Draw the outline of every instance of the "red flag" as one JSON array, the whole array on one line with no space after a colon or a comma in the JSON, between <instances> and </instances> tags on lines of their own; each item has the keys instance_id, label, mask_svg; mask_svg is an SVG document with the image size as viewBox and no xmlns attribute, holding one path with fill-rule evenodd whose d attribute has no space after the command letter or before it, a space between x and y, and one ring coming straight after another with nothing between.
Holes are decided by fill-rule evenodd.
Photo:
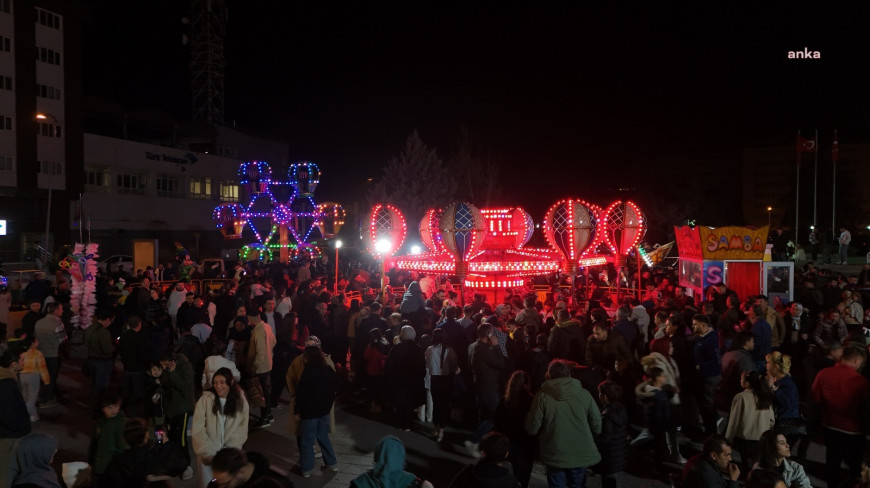
<instances>
[{"instance_id":1,"label":"red flag","mask_svg":"<svg viewBox=\"0 0 870 488\"><path fill-rule=\"evenodd\" d=\"M832 164L836 164L839 159L839 148L836 129L834 132L834 138L833 140L831 157Z\"/></svg>"},{"instance_id":2,"label":"red flag","mask_svg":"<svg viewBox=\"0 0 870 488\"><path fill-rule=\"evenodd\" d=\"M797 151L800 153L812 153L816 152L816 143L814 139L808 139L801 137L799 134L797 137Z\"/></svg>"}]
</instances>

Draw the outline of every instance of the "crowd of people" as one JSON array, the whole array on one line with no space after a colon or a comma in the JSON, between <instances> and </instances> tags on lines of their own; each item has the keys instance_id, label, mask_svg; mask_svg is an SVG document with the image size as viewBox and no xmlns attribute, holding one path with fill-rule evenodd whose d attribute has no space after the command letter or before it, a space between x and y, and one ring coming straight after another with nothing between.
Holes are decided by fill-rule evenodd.
<instances>
[{"instance_id":1,"label":"crowd of people","mask_svg":"<svg viewBox=\"0 0 870 488\"><path fill-rule=\"evenodd\" d=\"M381 293L382 276L361 266L346 267L337 283L326 282L331 273L320 261L294 261L288 264L240 264L221 288L203 291L184 281L165 283L152 270L99 277L94 321L86 327L72 324L68 278L60 275L52 288L45 279L26 290L28 311L4 345L0 376L0 473L13 486L22 483L14 465L32 461L27 446L51 444L31 431L41 408L65 399L56 382L63 357L78 357L91 380L95 427L90 455L93 486L140 485L196 476L201 486L225 486L223 480L269 479L287 485L259 454L243 451L250 429L269 429L286 387L299 454L296 473L310 477L319 455L324 470L336 471L340 462L330 441L336 395L341 387L363 399L369 413L404 430L420 430L435 442L462 441L476 462L457 474L452 486L528 486L535 460L545 465L549 486L584 486L587 475L601 475L603 486L619 486L632 456L685 466L681 482L684 488L752 484L781 479L789 486L810 486L803 464L810 441L825 442L827 468L819 475L831 486L860 478L870 409L870 371L864 365L868 343L862 292L870 287L870 265L857 276L835 276L808 263L797 278L797 301L787 303L760 295L741 297L721 283L691 297L668 270L618 273L604 266L570 298L556 285L545 296L526 290L504 290L495 304L484 294L469 295L463 307L459 289L445 277L390 270ZM377 475L424 485L396 464L401 444L387 436L376 448L374 472L354 481L354 486L376 486ZM629 288L640 278L646 287L641 295L616 295L608 285L620 279ZM686 439L704 443L700 453L686 460ZM120 389L111 381L117 359L123 367Z\"/></svg>"}]
</instances>

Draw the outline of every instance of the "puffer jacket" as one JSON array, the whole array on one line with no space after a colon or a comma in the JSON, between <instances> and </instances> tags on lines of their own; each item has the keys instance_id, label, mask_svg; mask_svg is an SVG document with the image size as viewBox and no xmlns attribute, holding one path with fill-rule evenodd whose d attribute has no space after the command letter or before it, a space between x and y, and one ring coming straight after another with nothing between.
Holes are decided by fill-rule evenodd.
<instances>
[{"instance_id":1,"label":"puffer jacket","mask_svg":"<svg viewBox=\"0 0 870 488\"><path fill-rule=\"evenodd\" d=\"M541 389L535 396L532 407L525 421L526 431L531 435L539 435L539 459L547 466L563 469L593 466L600 461L601 457L594 441L594 436L600 435L602 430L602 421L600 412L591 396L576 379L566 377L549 380L543 384Z\"/></svg>"},{"instance_id":2,"label":"puffer jacket","mask_svg":"<svg viewBox=\"0 0 870 488\"><path fill-rule=\"evenodd\" d=\"M601 456L601 462L596 470L604 474L616 473L624 470L626 465L627 457L628 416L624 404L615 401L605 406L602 411L602 431L597 443Z\"/></svg>"},{"instance_id":3,"label":"puffer jacket","mask_svg":"<svg viewBox=\"0 0 870 488\"><path fill-rule=\"evenodd\" d=\"M249 419L249 406L243 392L240 391L240 409L232 416L226 416L222 440L218 425L218 415L214 413L213 407L218 397L212 392L205 390L197 403L194 412L192 423L192 443L195 454L202 457L213 457L221 448L230 447L241 449L247 440Z\"/></svg>"}]
</instances>

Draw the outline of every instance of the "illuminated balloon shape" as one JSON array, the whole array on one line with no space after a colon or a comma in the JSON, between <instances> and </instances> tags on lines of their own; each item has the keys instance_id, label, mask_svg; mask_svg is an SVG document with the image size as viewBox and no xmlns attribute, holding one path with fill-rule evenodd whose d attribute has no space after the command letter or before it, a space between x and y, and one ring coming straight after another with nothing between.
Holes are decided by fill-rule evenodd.
<instances>
[{"instance_id":1,"label":"illuminated balloon shape","mask_svg":"<svg viewBox=\"0 0 870 488\"><path fill-rule=\"evenodd\" d=\"M322 236L326 238L331 238L338 234L345 222L346 212L340 204L333 202L325 202L317 206L317 212L318 216L316 222Z\"/></svg>"},{"instance_id":2,"label":"illuminated balloon shape","mask_svg":"<svg viewBox=\"0 0 870 488\"><path fill-rule=\"evenodd\" d=\"M461 275L458 263L466 263L480 250L485 236L486 228L483 215L479 208L472 204L464 202L457 202L446 207L440 219L440 228L443 247L455 258L457 265L457 274Z\"/></svg>"},{"instance_id":3,"label":"illuminated balloon shape","mask_svg":"<svg viewBox=\"0 0 870 488\"><path fill-rule=\"evenodd\" d=\"M397 208L389 204L376 204L361 223L361 236L370 253L378 260L388 257L403 244L407 232L405 218Z\"/></svg>"},{"instance_id":4,"label":"illuminated balloon shape","mask_svg":"<svg viewBox=\"0 0 870 488\"><path fill-rule=\"evenodd\" d=\"M617 264L621 264L623 258L635 247L646 232L646 223L642 212L637 205L630 201L615 201L602 212L602 218L599 231L603 234L603 241L617 258Z\"/></svg>"},{"instance_id":5,"label":"illuminated balloon shape","mask_svg":"<svg viewBox=\"0 0 870 488\"><path fill-rule=\"evenodd\" d=\"M592 205L578 199L565 199L557 202L549 209L544 218L544 234L550 245L561 253L565 259L567 272L572 273L577 271L577 261L582 255L584 251L591 243L595 242L596 224L596 213Z\"/></svg>"},{"instance_id":6,"label":"illuminated balloon shape","mask_svg":"<svg viewBox=\"0 0 870 488\"><path fill-rule=\"evenodd\" d=\"M272 171L268 163L261 161L249 161L240 165L238 172L240 183L245 186L249 194L253 194L264 193L268 191L268 187L271 182Z\"/></svg>"},{"instance_id":7,"label":"illuminated balloon shape","mask_svg":"<svg viewBox=\"0 0 870 488\"><path fill-rule=\"evenodd\" d=\"M321 173L316 163L305 161L294 163L288 168L288 177L290 185L294 188L296 194L303 196L307 196L312 195L315 191L320 179Z\"/></svg>"},{"instance_id":8,"label":"illuminated balloon shape","mask_svg":"<svg viewBox=\"0 0 870 488\"><path fill-rule=\"evenodd\" d=\"M534 223L530 213L519 207L512 209L510 226L512 231L517 232L516 248L521 248L529 241L533 234L534 230Z\"/></svg>"},{"instance_id":9,"label":"illuminated balloon shape","mask_svg":"<svg viewBox=\"0 0 870 488\"><path fill-rule=\"evenodd\" d=\"M441 234L439 229L440 225L440 220L444 210L437 208L432 208L426 212L419 225L419 232L423 243L428 247L430 251L437 254L444 250Z\"/></svg>"},{"instance_id":10,"label":"illuminated balloon shape","mask_svg":"<svg viewBox=\"0 0 870 488\"><path fill-rule=\"evenodd\" d=\"M240 239L246 222L246 218L244 214L244 208L238 204L232 203L218 206L213 212L213 219L217 227L226 239Z\"/></svg>"}]
</instances>

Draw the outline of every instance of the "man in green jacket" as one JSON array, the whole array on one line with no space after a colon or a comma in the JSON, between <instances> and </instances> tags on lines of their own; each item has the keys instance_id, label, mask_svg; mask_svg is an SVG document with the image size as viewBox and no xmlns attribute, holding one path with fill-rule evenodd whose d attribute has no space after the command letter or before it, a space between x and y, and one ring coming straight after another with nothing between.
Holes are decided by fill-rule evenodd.
<instances>
[{"instance_id":1,"label":"man in green jacket","mask_svg":"<svg viewBox=\"0 0 870 488\"><path fill-rule=\"evenodd\" d=\"M165 392L165 396L163 400L164 414L169 425L168 439L182 446L187 447L187 438L186 434L190 417L194 409L194 369L190 362L183 354L168 351L159 359L164 371L159 381Z\"/></svg>"},{"instance_id":2,"label":"man in green jacket","mask_svg":"<svg viewBox=\"0 0 870 488\"><path fill-rule=\"evenodd\" d=\"M114 347L111 335L108 329L114 318L110 309L100 309L96 312L93 323L85 330L85 343L87 350L89 373L94 384L93 397L96 408L101 408L97 401L101 392L108 386L114 367Z\"/></svg>"},{"instance_id":3,"label":"man in green jacket","mask_svg":"<svg viewBox=\"0 0 870 488\"><path fill-rule=\"evenodd\" d=\"M584 485L586 468L599 462L601 458L594 441L594 436L600 435L602 426L601 415L591 395L583 389L579 381L570 377L570 367L567 361L557 359L550 362L547 374L548 379L534 398L532 407L526 418L525 429L531 435L538 435L539 459L546 467L548 486L552 488L579 488Z\"/></svg>"}]
</instances>

